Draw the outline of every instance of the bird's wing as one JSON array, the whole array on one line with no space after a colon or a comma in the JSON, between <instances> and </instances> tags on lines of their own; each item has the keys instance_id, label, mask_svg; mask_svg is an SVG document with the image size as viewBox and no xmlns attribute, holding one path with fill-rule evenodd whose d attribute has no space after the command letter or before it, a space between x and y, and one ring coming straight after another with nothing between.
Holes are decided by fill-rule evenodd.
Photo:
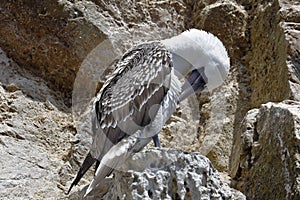
<instances>
[{"instance_id":1,"label":"bird's wing","mask_svg":"<svg viewBox=\"0 0 300 200\"><path fill-rule=\"evenodd\" d=\"M160 42L152 42L150 43L144 43L135 47L127 52L116 64L116 67L112 75L104 85L97 96L95 103L95 108L99 125L104 131L107 137L114 143L119 142L124 134L120 136L120 132L125 131L119 127L122 122L126 121L130 118L131 122L138 127L143 127L150 123L158 108L152 106L161 103L170 86L170 77L172 66L171 55ZM137 130L132 130L125 134L129 135Z\"/></svg>"},{"instance_id":2,"label":"bird's wing","mask_svg":"<svg viewBox=\"0 0 300 200\"><path fill-rule=\"evenodd\" d=\"M171 74L173 65L170 53L165 48L160 42L153 42L151 43L144 43L130 50L116 63L116 67L111 77L106 82L96 98L95 105L96 114L99 125L98 129L102 130L102 133L93 135L93 143L90 152L98 161L99 166L96 173L97 183L99 182L113 171L117 165L121 164L130 154L132 146L126 140L131 140L129 136L133 134L134 140L134 146L139 144L140 139L135 138L136 134L143 129L152 125L152 121L157 118L158 111L169 89L171 82ZM159 131L156 124L156 129L152 128L153 135L139 135L144 138L142 140L146 144L151 141L151 137ZM160 126L162 127L163 120L159 120Z\"/></svg>"},{"instance_id":3,"label":"bird's wing","mask_svg":"<svg viewBox=\"0 0 300 200\"><path fill-rule=\"evenodd\" d=\"M76 185L85 173L96 160L98 165L107 152L115 152L119 145L113 147L121 141L120 145L127 141L124 137L137 132L137 131L150 124L151 120L155 117L160 105L168 91L171 83L171 73L173 65L170 53L165 49L164 45L159 42L152 42L150 43L144 43L133 48L125 53L121 59L114 63L115 68L112 74L106 81L97 95L92 110L93 112L91 116L93 137L93 142L89 153L81 167L69 190L70 191L73 185ZM113 170L112 167L104 166L100 165L102 175L99 177L105 177ZM114 167L115 160L113 159L111 163ZM109 153L107 156L111 157L113 153ZM125 151L121 154L127 155Z\"/></svg>"}]
</instances>

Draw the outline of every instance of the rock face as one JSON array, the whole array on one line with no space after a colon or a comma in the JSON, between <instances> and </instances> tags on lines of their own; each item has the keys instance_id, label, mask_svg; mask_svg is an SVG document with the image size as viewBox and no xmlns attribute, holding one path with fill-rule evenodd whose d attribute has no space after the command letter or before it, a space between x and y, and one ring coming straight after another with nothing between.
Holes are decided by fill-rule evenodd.
<instances>
[{"instance_id":1,"label":"rock face","mask_svg":"<svg viewBox=\"0 0 300 200\"><path fill-rule=\"evenodd\" d=\"M62 169L69 169L65 161L68 159L67 154L71 146L70 140L75 132L70 113L66 113L67 108L64 104L59 92L54 92L46 86L44 80L33 76L19 67L15 62L7 58L5 53L1 49L0 54L0 137L0 166L1 171L0 176L0 199L47 199L50 192L53 199L59 198L66 181L72 178L64 173Z\"/></svg>"},{"instance_id":2,"label":"rock face","mask_svg":"<svg viewBox=\"0 0 300 200\"><path fill-rule=\"evenodd\" d=\"M93 195L87 197L87 199L94 199L98 198L107 199L181 199L237 199L241 200L246 198L244 195L238 191L231 188L225 183L221 181L220 176L207 158L197 153L190 153L177 150L167 149L149 149L138 153L129 158L119 171L117 169L114 173L114 177L109 180L110 187L103 196L99 196L104 190L100 187L98 191ZM83 188L83 190L71 195L71 199L80 198L84 193L86 188Z\"/></svg>"},{"instance_id":3,"label":"rock face","mask_svg":"<svg viewBox=\"0 0 300 200\"><path fill-rule=\"evenodd\" d=\"M251 34L254 42L252 46L256 49L250 55L251 58L257 52L258 54L248 60L249 64L251 64L251 85L255 86L251 91L251 107L261 107L249 111L240 125L236 126L234 138L234 145L232 150L230 168L230 175L234 180L233 185L246 194L249 199L299 199L299 135L298 131L299 115L299 73L300 32L298 31L299 23L299 5L292 1L264 1L267 3L253 9L255 12L253 26L256 27ZM260 106L261 103L272 101L279 101L282 99L292 99L297 101L293 103L287 101L277 104L268 103ZM253 66L253 63L260 68L260 74L252 70L258 67ZM261 51L266 48L273 51ZM267 56L267 52L272 53ZM263 62L258 61L263 58Z\"/></svg>"},{"instance_id":4,"label":"rock face","mask_svg":"<svg viewBox=\"0 0 300 200\"><path fill-rule=\"evenodd\" d=\"M231 175L236 181L236 187L247 195L248 199L300 199L299 183L300 145L300 111L300 104L292 101L288 101L284 103L269 103L262 105L260 109L250 110L242 123L240 131L240 141L236 141L233 150L233 157L231 171Z\"/></svg>"},{"instance_id":5,"label":"rock face","mask_svg":"<svg viewBox=\"0 0 300 200\"><path fill-rule=\"evenodd\" d=\"M299 165L297 128L300 96L300 31L300 5L296 1L286 0L247 1L215 0L192 1L188 0L134 1L128 4L120 0L69 0L38 1L34 0L0 1L0 48L5 51L0 53L0 138L1 158L0 199L33 199L48 198L51 192L51 198L67 198L63 193L82 161L90 143L89 135L78 127L77 121L72 121L72 112L83 104L70 107L71 101L87 103L94 94L100 79L98 75L109 62L103 59L113 60L112 51L117 56L136 43L147 40L156 40L176 35L186 29L193 27L211 32L219 37L225 45L231 58L231 71L229 77L224 85L211 93L202 93L199 98L189 99L179 106L175 114L168 122L160 135L163 146L199 152L207 156L218 170L230 173L233 186L245 193L248 199L299 199L298 171ZM135 181L159 181L150 179L152 172L131 171L127 173L116 173L116 177L112 180L114 189L119 194L134 195L120 184L125 180L133 181L130 177L141 177ZM158 177L173 177L172 169L166 167ZM297 103L291 104L287 102L272 104L267 102L281 102L288 99ZM143 191L148 191L147 184L140 184ZM99 54L94 54L90 52L94 47ZM174 189L173 184L168 184L168 190ZM79 185L87 185L85 178ZM220 182L220 191L226 191ZM91 170L86 179L92 178ZM155 195L152 189L148 196ZM15 168L18 163L24 167ZM107 40L110 45L102 44ZM202 158L196 156L200 163ZM183 188L182 183L175 182Z\"/></svg>"},{"instance_id":6,"label":"rock face","mask_svg":"<svg viewBox=\"0 0 300 200\"><path fill-rule=\"evenodd\" d=\"M300 33L299 29L300 23L300 4L293 5L293 1L280 1L280 5L281 7L280 11L280 15L282 19L280 25L284 29L285 37L287 44L286 65L287 63L289 73L290 73L289 79L289 83L291 92L291 98L297 101L300 100L300 95L299 91L300 87L300 83L299 79L300 75L299 71L300 67L300 53L299 55L300 47Z\"/></svg>"},{"instance_id":7,"label":"rock face","mask_svg":"<svg viewBox=\"0 0 300 200\"><path fill-rule=\"evenodd\" d=\"M105 39L105 35L89 21L85 19L80 11L54 0L49 1L19 0L14 2L8 1L1 1L0 6L1 10L0 15L0 33L1 37L0 46L3 50L19 64L39 76L47 80L48 85L50 85L54 88L70 93L72 90L73 83L81 62L85 57L97 44Z\"/></svg>"}]
</instances>

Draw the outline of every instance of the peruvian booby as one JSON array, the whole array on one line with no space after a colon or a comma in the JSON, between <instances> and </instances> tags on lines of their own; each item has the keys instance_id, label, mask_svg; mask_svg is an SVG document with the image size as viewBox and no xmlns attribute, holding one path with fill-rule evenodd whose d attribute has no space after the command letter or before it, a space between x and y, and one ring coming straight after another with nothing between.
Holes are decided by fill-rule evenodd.
<instances>
[{"instance_id":1,"label":"peruvian booby","mask_svg":"<svg viewBox=\"0 0 300 200\"><path fill-rule=\"evenodd\" d=\"M69 193L72 187L76 185L89 168L96 162L96 171L94 177L87 190L86 195L90 193L106 176L110 175L112 171L122 164L131 154L139 151L153 139L155 146L160 147L159 139L157 135L165 123L175 110L178 103L186 98L194 92L205 89L212 90L218 87L223 83L229 72L230 66L230 61L226 49L220 40L210 33L196 29L192 29L184 32L177 36L165 40L148 42L137 45L126 52L115 65L115 69L112 73L96 96L93 106L93 141L90 150L83 163L77 175L73 181L68 192ZM179 79L189 76L183 85Z\"/></svg>"}]
</instances>

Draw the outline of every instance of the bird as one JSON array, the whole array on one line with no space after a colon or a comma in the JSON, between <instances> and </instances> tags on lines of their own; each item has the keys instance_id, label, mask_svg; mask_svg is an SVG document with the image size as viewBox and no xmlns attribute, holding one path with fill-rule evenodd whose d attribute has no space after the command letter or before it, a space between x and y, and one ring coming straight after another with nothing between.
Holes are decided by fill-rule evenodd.
<instances>
[{"instance_id":1,"label":"bird","mask_svg":"<svg viewBox=\"0 0 300 200\"><path fill-rule=\"evenodd\" d=\"M192 94L206 89L210 91L222 85L228 75L230 68L230 60L226 49L221 40L211 33L193 28L185 31L178 35L167 39L140 43L125 52L118 61L114 62L114 70L105 82L93 101L93 105L91 114L92 122L93 140L89 151L82 164L67 193L69 194L73 186L77 185L80 180L89 168L96 162L94 178L89 185L86 191L85 196L91 192L108 176L118 167L122 165L130 155L139 151L153 140L155 147L161 147L158 135L166 122L176 109L177 105ZM180 80L185 79L183 83Z\"/></svg>"}]
</instances>

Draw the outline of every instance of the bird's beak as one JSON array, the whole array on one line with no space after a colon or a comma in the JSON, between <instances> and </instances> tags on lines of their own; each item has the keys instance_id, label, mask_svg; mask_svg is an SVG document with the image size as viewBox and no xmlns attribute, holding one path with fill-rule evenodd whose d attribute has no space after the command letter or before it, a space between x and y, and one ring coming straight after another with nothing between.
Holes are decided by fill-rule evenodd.
<instances>
[{"instance_id":1,"label":"bird's beak","mask_svg":"<svg viewBox=\"0 0 300 200\"><path fill-rule=\"evenodd\" d=\"M179 102L183 101L185 99L193 93L197 92L198 90L202 90L204 89L207 82L207 79L204 74L204 68L202 71L197 69L196 69L192 71L188 78L182 86L181 91L182 91L179 100Z\"/></svg>"}]
</instances>

